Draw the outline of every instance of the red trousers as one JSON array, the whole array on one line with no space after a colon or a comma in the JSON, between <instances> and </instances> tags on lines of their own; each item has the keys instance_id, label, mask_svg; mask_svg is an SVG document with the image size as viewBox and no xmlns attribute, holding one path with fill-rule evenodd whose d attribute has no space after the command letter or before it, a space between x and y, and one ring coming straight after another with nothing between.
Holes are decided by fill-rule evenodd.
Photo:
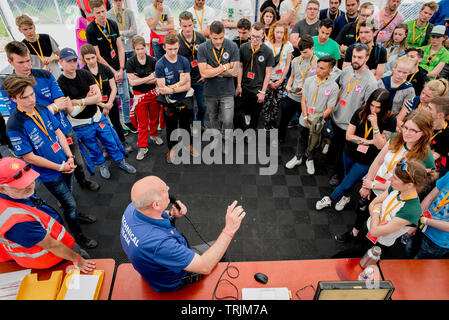
<instances>
[{"instance_id":1,"label":"red trousers","mask_svg":"<svg viewBox=\"0 0 449 320\"><path fill-rule=\"evenodd\" d=\"M138 140L138 147L148 147L148 129L150 129L150 136L158 136L158 125L161 129L165 128L165 124L163 115L162 106L156 101L157 93L154 89L144 94L134 91L135 99L137 99L137 104L135 107L135 113L137 118Z\"/></svg>"}]
</instances>

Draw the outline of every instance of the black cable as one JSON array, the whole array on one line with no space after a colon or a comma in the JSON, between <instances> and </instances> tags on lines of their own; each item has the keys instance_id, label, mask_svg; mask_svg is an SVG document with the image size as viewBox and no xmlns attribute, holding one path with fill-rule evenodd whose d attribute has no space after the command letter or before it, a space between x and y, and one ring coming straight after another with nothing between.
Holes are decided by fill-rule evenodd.
<instances>
[{"instance_id":1,"label":"black cable","mask_svg":"<svg viewBox=\"0 0 449 320\"><path fill-rule=\"evenodd\" d=\"M194 225L191 221L187 216L188 215L184 215L184 216L191 225L195 232L198 236L207 246L211 247L210 244L206 241L204 239L198 231Z\"/></svg>"},{"instance_id":2,"label":"black cable","mask_svg":"<svg viewBox=\"0 0 449 320\"><path fill-rule=\"evenodd\" d=\"M238 278L240 273L238 268L234 266L230 266L230 262L228 262L225 269L224 270L220 276L215 286L214 290L212 294L212 300L223 300L228 299L239 300L239 290L236 285L235 285L230 281L227 279L222 279L223 275L226 273L229 278L234 279ZM221 282L226 282L230 284L231 286L235 288L236 292L236 296L217 297L216 292ZM229 269L233 269L237 271L237 275L233 276L229 273Z\"/></svg>"}]
</instances>

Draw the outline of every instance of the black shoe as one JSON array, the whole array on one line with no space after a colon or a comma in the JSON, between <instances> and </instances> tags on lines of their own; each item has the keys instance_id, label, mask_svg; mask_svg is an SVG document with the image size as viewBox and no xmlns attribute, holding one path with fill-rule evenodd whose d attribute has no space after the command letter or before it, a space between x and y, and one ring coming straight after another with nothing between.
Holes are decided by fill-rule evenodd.
<instances>
[{"instance_id":1,"label":"black shoe","mask_svg":"<svg viewBox=\"0 0 449 320\"><path fill-rule=\"evenodd\" d=\"M339 180L338 175L334 174L336 175L333 175L329 181L329 184L332 186L338 186L340 183L340 178Z\"/></svg>"},{"instance_id":2,"label":"black shoe","mask_svg":"<svg viewBox=\"0 0 449 320\"><path fill-rule=\"evenodd\" d=\"M343 243L348 243L354 241L356 237L352 234L353 233L349 231L339 235L335 235L334 239L338 242Z\"/></svg>"},{"instance_id":3,"label":"black shoe","mask_svg":"<svg viewBox=\"0 0 449 320\"><path fill-rule=\"evenodd\" d=\"M80 182L79 184L81 188L90 190L91 191L98 191L100 188L100 186L97 182L89 180L86 179L84 182Z\"/></svg>"},{"instance_id":4,"label":"black shoe","mask_svg":"<svg viewBox=\"0 0 449 320\"><path fill-rule=\"evenodd\" d=\"M138 133L138 131L131 122L127 122L129 123L125 123L126 127L128 128L130 132L134 134Z\"/></svg>"},{"instance_id":5,"label":"black shoe","mask_svg":"<svg viewBox=\"0 0 449 320\"><path fill-rule=\"evenodd\" d=\"M82 234L77 237L76 241L82 248L91 249L92 249L98 246L98 242L95 240L87 237L83 234Z\"/></svg>"},{"instance_id":6,"label":"black shoe","mask_svg":"<svg viewBox=\"0 0 449 320\"><path fill-rule=\"evenodd\" d=\"M78 219L80 223L86 224L90 224L96 222L96 217L91 215L80 213L78 213Z\"/></svg>"}]
</instances>

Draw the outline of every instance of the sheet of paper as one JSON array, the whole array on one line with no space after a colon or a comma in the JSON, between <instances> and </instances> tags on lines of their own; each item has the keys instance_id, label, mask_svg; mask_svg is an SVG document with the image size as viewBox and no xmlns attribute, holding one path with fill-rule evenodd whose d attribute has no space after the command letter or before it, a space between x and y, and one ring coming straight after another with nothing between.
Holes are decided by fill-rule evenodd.
<instances>
[{"instance_id":1,"label":"sheet of paper","mask_svg":"<svg viewBox=\"0 0 449 320\"><path fill-rule=\"evenodd\" d=\"M70 284L66 294L64 300L93 300L95 292L99 279L99 275L81 275L75 274L72 275Z\"/></svg>"},{"instance_id":2,"label":"sheet of paper","mask_svg":"<svg viewBox=\"0 0 449 320\"><path fill-rule=\"evenodd\" d=\"M25 276L31 273L31 269L22 270L14 272L4 273L0 274L0 300L15 300L22 281Z\"/></svg>"},{"instance_id":3,"label":"sheet of paper","mask_svg":"<svg viewBox=\"0 0 449 320\"><path fill-rule=\"evenodd\" d=\"M281 288L242 288L242 300L290 300L290 297L288 289L289 288L283 287Z\"/></svg>"}]
</instances>

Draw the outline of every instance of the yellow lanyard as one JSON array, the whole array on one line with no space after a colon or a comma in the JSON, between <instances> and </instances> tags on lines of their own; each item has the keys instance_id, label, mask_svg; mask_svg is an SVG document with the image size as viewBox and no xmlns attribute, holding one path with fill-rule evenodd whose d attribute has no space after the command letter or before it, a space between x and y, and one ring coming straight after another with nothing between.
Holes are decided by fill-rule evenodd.
<instances>
[{"instance_id":1,"label":"yellow lanyard","mask_svg":"<svg viewBox=\"0 0 449 320\"><path fill-rule=\"evenodd\" d=\"M302 1L301 1L295 11L294 18L295 19L300 8L302 3ZM292 9L293 8L294 2L294 0L291 1L292 5Z\"/></svg>"},{"instance_id":2,"label":"yellow lanyard","mask_svg":"<svg viewBox=\"0 0 449 320\"><path fill-rule=\"evenodd\" d=\"M108 36L109 34L110 36L110 29L108 21L106 21L107 26L108 34L108 35L105 34L103 30L100 27L97 22L96 20L95 22L97 26L97 27L109 43L110 43L111 49L113 48L112 42L111 38L110 40Z\"/></svg>"},{"instance_id":3,"label":"yellow lanyard","mask_svg":"<svg viewBox=\"0 0 449 320\"><path fill-rule=\"evenodd\" d=\"M434 212L436 212L442 207L449 203L448 196L449 198L449 191L445 196L438 204L434 209Z\"/></svg>"},{"instance_id":4,"label":"yellow lanyard","mask_svg":"<svg viewBox=\"0 0 449 320\"><path fill-rule=\"evenodd\" d=\"M444 125L443 129L439 130L436 134L433 135L430 141L433 141L434 138L447 128L448 124L448 122L445 122L445 127Z\"/></svg>"},{"instance_id":5,"label":"yellow lanyard","mask_svg":"<svg viewBox=\"0 0 449 320\"><path fill-rule=\"evenodd\" d=\"M201 20L199 19L196 9L194 9L195 14L199 25L200 26L200 30L204 29L202 27L203 23L204 11L205 10L203 6L202 14L201 19Z\"/></svg>"},{"instance_id":6,"label":"yellow lanyard","mask_svg":"<svg viewBox=\"0 0 449 320\"><path fill-rule=\"evenodd\" d=\"M429 66L432 61L438 56L439 51L436 53L431 57L430 53L429 51L429 56L427 58L427 62L426 62L428 66Z\"/></svg>"},{"instance_id":7,"label":"yellow lanyard","mask_svg":"<svg viewBox=\"0 0 449 320\"><path fill-rule=\"evenodd\" d=\"M397 87L396 85L396 89L400 87L405 81L406 83L406 80L403 80Z\"/></svg>"},{"instance_id":8,"label":"yellow lanyard","mask_svg":"<svg viewBox=\"0 0 449 320\"><path fill-rule=\"evenodd\" d=\"M280 57L280 59L278 65L282 64L281 63L283 54L284 48L285 47L283 43L281 50ZM275 58L277 56L276 47L275 49L275 44L273 44L273 49Z\"/></svg>"},{"instance_id":9,"label":"yellow lanyard","mask_svg":"<svg viewBox=\"0 0 449 320\"><path fill-rule=\"evenodd\" d=\"M355 37L357 43L359 39L360 38L358 28L359 30L359 25L357 22L356 27L356 34Z\"/></svg>"},{"instance_id":10,"label":"yellow lanyard","mask_svg":"<svg viewBox=\"0 0 449 320\"><path fill-rule=\"evenodd\" d=\"M311 68L312 66L315 62L317 58L316 56L311 63L309 65L305 73L302 72L301 65L300 66L302 59L302 58L301 56L298 63L300 74L301 72L302 80L304 81L302 81L304 84L305 78L307 74Z\"/></svg>"},{"instance_id":11,"label":"yellow lanyard","mask_svg":"<svg viewBox=\"0 0 449 320\"><path fill-rule=\"evenodd\" d=\"M326 81L328 79L326 78L324 79L320 82L319 78L317 78L317 87L314 97L312 106L313 105L315 105L316 100L318 92L320 85Z\"/></svg>"},{"instance_id":12,"label":"yellow lanyard","mask_svg":"<svg viewBox=\"0 0 449 320\"><path fill-rule=\"evenodd\" d=\"M215 58L219 66L221 64L221 60L223 53L224 49L222 46L220 53L220 58L217 57L215 50L215 48L212 48Z\"/></svg>"},{"instance_id":13,"label":"yellow lanyard","mask_svg":"<svg viewBox=\"0 0 449 320\"><path fill-rule=\"evenodd\" d=\"M386 208L386 212L383 216L381 221L382 223L386 221L385 220L388 214L396 208L401 202L406 201L412 198L417 195L416 191L410 195L406 198L402 200L400 200L390 209L389 209L392 204L396 199L397 196L393 197L393 198L389 203Z\"/></svg>"},{"instance_id":14,"label":"yellow lanyard","mask_svg":"<svg viewBox=\"0 0 449 320\"><path fill-rule=\"evenodd\" d=\"M372 125L371 127L368 131L368 121L366 121L365 124L365 129L364 138L367 139L367 138L372 130L373 130L373 129Z\"/></svg>"},{"instance_id":15,"label":"yellow lanyard","mask_svg":"<svg viewBox=\"0 0 449 320\"><path fill-rule=\"evenodd\" d=\"M122 23L120 23L120 22L117 15L116 10L114 7L113 11L114 9L114 15L115 13L116 20L124 32L125 28L125 12L123 8L122 10ZM123 26L122 24L123 22Z\"/></svg>"},{"instance_id":16,"label":"yellow lanyard","mask_svg":"<svg viewBox=\"0 0 449 320\"><path fill-rule=\"evenodd\" d=\"M196 38L196 34L197 33L193 32L193 41L192 46L189 45L185 37L183 35L181 30L180 35L180 36L183 40L185 44L192 53L192 56L194 60L195 58L195 48ZM215 55L215 50L214 53ZM220 59L221 61L221 58Z\"/></svg>"},{"instance_id":17,"label":"yellow lanyard","mask_svg":"<svg viewBox=\"0 0 449 320\"><path fill-rule=\"evenodd\" d=\"M50 136L43 120L40 115L34 107L33 110L37 118L37 120L34 116L27 112L25 112L18 107L17 108L20 112L24 113L33 120L33 121L41 130L50 140L52 142L53 142Z\"/></svg>"},{"instance_id":18,"label":"yellow lanyard","mask_svg":"<svg viewBox=\"0 0 449 320\"><path fill-rule=\"evenodd\" d=\"M352 90L356 84L360 79L358 79L351 85L352 74L351 74L348 81L348 88L347 88L345 97L349 95L349 94Z\"/></svg>"},{"instance_id":19,"label":"yellow lanyard","mask_svg":"<svg viewBox=\"0 0 449 320\"><path fill-rule=\"evenodd\" d=\"M255 52L256 54L258 50L259 50L261 46L260 44L258 48L254 50L252 43L251 44L252 55L251 58L251 67L250 71L252 72L253 68L253 64Z\"/></svg>"},{"instance_id":20,"label":"yellow lanyard","mask_svg":"<svg viewBox=\"0 0 449 320\"><path fill-rule=\"evenodd\" d=\"M416 22L418 20L415 20L413 24L412 42L413 44L425 33L429 25L429 23L427 23L423 31L415 38L415 34Z\"/></svg>"},{"instance_id":21,"label":"yellow lanyard","mask_svg":"<svg viewBox=\"0 0 449 320\"><path fill-rule=\"evenodd\" d=\"M383 27L384 27L390 23L390 21L392 21L396 16L398 12L397 10L394 15L387 21L385 21L385 7L382 12L383 16L383 24L384 22Z\"/></svg>"},{"instance_id":22,"label":"yellow lanyard","mask_svg":"<svg viewBox=\"0 0 449 320\"><path fill-rule=\"evenodd\" d=\"M418 73L419 69L411 76L411 77L408 81L411 83L417 73Z\"/></svg>"},{"instance_id":23,"label":"yellow lanyard","mask_svg":"<svg viewBox=\"0 0 449 320\"><path fill-rule=\"evenodd\" d=\"M335 20L339 17L340 11L341 10L337 9L337 13L334 19ZM330 17L330 13L328 9L328 18L331 19Z\"/></svg>"},{"instance_id":24,"label":"yellow lanyard","mask_svg":"<svg viewBox=\"0 0 449 320\"><path fill-rule=\"evenodd\" d=\"M417 108L418 111L422 106L422 103L420 102Z\"/></svg>"},{"instance_id":25,"label":"yellow lanyard","mask_svg":"<svg viewBox=\"0 0 449 320\"><path fill-rule=\"evenodd\" d=\"M401 147L396 153L390 162L387 168L386 174L387 173L399 162L399 160L395 162L394 161L401 150L403 148Z\"/></svg>"},{"instance_id":26,"label":"yellow lanyard","mask_svg":"<svg viewBox=\"0 0 449 320\"><path fill-rule=\"evenodd\" d=\"M163 18L165 14L165 11L163 7L162 9L162 13L160 17L159 18L159 19L162 25L164 23L164 19ZM157 12L157 10L155 5L153 2L153 6L156 12Z\"/></svg>"},{"instance_id":27,"label":"yellow lanyard","mask_svg":"<svg viewBox=\"0 0 449 320\"><path fill-rule=\"evenodd\" d=\"M33 46L31 42L27 41L35 52L36 54L42 62L44 61L44 57L41 47L39 39L39 35L37 35L37 42L39 50L39 52L37 52L37 51L34 46ZM39 53L40 51L40 55Z\"/></svg>"},{"instance_id":28,"label":"yellow lanyard","mask_svg":"<svg viewBox=\"0 0 449 320\"><path fill-rule=\"evenodd\" d=\"M345 19L348 25L350 23L346 12L345 15ZM359 16L357 16L356 20L353 22L357 22L359 18Z\"/></svg>"},{"instance_id":29,"label":"yellow lanyard","mask_svg":"<svg viewBox=\"0 0 449 320\"><path fill-rule=\"evenodd\" d=\"M100 89L101 93L102 91L102 86L103 84L101 74L99 76L99 80L98 82L95 76L94 78L95 80Z\"/></svg>"}]
</instances>

